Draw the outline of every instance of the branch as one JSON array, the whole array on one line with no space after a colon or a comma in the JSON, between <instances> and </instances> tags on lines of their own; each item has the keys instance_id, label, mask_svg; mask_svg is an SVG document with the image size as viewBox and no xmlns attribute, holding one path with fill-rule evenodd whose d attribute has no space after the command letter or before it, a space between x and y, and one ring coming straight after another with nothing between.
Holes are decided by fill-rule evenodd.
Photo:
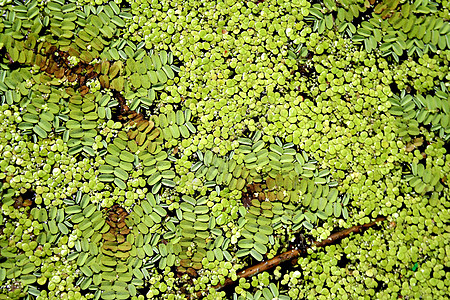
<instances>
[{"instance_id":1,"label":"branch","mask_svg":"<svg viewBox=\"0 0 450 300\"><path fill-rule=\"evenodd\" d=\"M338 241L350 235L350 233L358 233L376 225L376 223L383 221L387 218L383 216L384 217L379 217L372 222L366 224L355 226L333 234L331 235L326 239L320 242L316 241L312 243L317 247L322 247L330 245L337 241Z\"/></svg>"},{"instance_id":2,"label":"branch","mask_svg":"<svg viewBox=\"0 0 450 300\"><path fill-rule=\"evenodd\" d=\"M242 278L246 278L255 275L273 268L279 265L284 262L289 261L301 255L302 254L306 254L306 249L302 250L294 249L283 253L276 256L268 261L262 262L248 268L237 273L237 277L236 281ZM335 243L344 238L348 237L352 233L358 233L363 231L375 225L379 222L385 221L386 217L378 217L375 221L365 224L352 227L333 234L326 239L320 242L314 241L310 246L320 247L324 247ZM232 285L235 281L229 278L227 278L223 284L219 284L212 287L217 290L222 289L227 286ZM196 297L199 298L206 295L207 291L200 291L196 293Z\"/></svg>"}]
</instances>

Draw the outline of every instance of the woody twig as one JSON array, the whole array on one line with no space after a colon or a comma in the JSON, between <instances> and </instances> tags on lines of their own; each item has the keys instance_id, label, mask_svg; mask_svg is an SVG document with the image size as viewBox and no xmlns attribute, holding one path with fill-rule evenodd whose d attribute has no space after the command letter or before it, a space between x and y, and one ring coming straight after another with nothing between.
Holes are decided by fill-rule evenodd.
<instances>
[{"instance_id":1,"label":"woody twig","mask_svg":"<svg viewBox=\"0 0 450 300\"><path fill-rule=\"evenodd\" d=\"M289 261L301 255L305 255L307 253L306 249L293 249L280 254L269 260L257 264L241 271L237 273L237 279L233 280L228 277L223 284L219 284L213 287L215 290L220 290L232 284L241 278L245 278L253 276L273 268L287 261ZM366 224L354 226L331 235L323 241L315 241L310 244L309 247L324 247L335 243L348 236L352 233L359 233L366 230L380 222L384 221L387 217L379 217L374 221ZM199 298L206 295L207 291L200 291L196 293L196 297Z\"/></svg>"}]
</instances>

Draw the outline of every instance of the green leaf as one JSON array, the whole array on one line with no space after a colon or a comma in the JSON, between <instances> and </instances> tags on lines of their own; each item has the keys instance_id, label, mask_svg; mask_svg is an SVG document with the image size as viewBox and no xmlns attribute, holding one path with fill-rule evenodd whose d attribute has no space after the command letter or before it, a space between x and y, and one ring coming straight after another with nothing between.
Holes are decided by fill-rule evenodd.
<instances>
[{"instance_id":1,"label":"green leaf","mask_svg":"<svg viewBox=\"0 0 450 300\"><path fill-rule=\"evenodd\" d=\"M38 123L39 122L39 118L38 115L27 113L25 114L24 114L22 119L26 122L34 123Z\"/></svg>"},{"instance_id":2,"label":"green leaf","mask_svg":"<svg viewBox=\"0 0 450 300\"><path fill-rule=\"evenodd\" d=\"M125 171L119 168L115 168L114 171L114 175L118 177L120 179L124 181L128 180L129 174Z\"/></svg>"},{"instance_id":3,"label":"green leaf","mask_svg":"<svg viewBox=\"0 0 450 300\"><path fill-rule=\"evenodd\" d=\"M263 260L263 256L256 250L255 249L251 249L250 252L251 256L256 260L258 261L262 261ZM261 249L262 251L262 248Z\"/></svg>"},{"instance_id":4,"label":"green leaf","mask_svg":"<svg viewBox=\"0 0 450 300\"><path fill-rule=\"evenodd\" d=\"M256 233L255 232L254 239L255 241L263 244L267 244L269 241L269 240L268 236L264 233L262 232L260 227L260 231ZM270 232L270 230L268 231L266 230L265 232Z\"/></svg>"},{"instance_id":5,"label":"green leaf","mask_svg":"<svg viewBox=\"0 0 450 300\"><path fill-rule=\"evenodd\" d=\"M302 222L304 223L302 223L305 228L309 230L312 230L314 228L312 224L306 220L304 221Z\"/></svg>"},{"instance_id":6,"label":"green leaf","mask_svg":"<svg viewBox=\"0 0 450 300\"><path fill-rule=\"evenodd\" d=\"M368 37L372 35L372 31L366 28L361 27L357 29L357 33L365 37Z\"/></svg>"},{"instance_id":7,"label":"green leaf","mask_svg":"<svg viewBox=\"0 0 450 300\"><path fill-rule=\"evenodd\" d=\"M154 185L158 183L162 178L162 175L158 172L152 175L147 179L147 183L150 185Z\"/></svg>"},{"instance_id":8,"label":"green leaf","mask_svg":"<svg viewBox=\"0 0 450 300\"><path fill-rule=\"evenodd\" d=\"M269 285L269 287L272 293L275 298L279 296L279 292L277 287L276 286L272 281Z\"/></svg>"},{"instance_id":9,"label":"green leaf","mask_svg":"<svg viewBox=\"0 0 450 300\"><path fill-rule=\"evenodd\" d=\"M119 27L125 27L126 24L125 21L117 16L113 16L110 21Z\"/></svg>"},{"instance_id":10,"label":"green leaf","mask_svg":"<svg viewBox=\"0 0 450 300\"><path fill-rule=\"evenodd\" d=\"M122 161L129 162L131 163L134 162L134 154L131 153L125 150L121 152L120 156L119 156Z\"/></svg>"},{"instance_id":11,"label":"green leaf","mask_svg":"<svg viewBox=\"0 0 450 300\"><path fill-rule=\"evenodd\" d=\"M88 257L88 253L86 252L81 252L78 257L77 259L77 263L79 267L83 266L86 261Z\"/></svg>"},{"instance_id":12,"label":"green leaf","mask_svg":"<svg viewBox=\"0 0 450 300\"><path fill-rule=\"evenodd\" d=\"M121 189L125 189L126 187L126 186L125 182L118 178L116 178L115 177L114 182L116 185L117 186Z\"/></svg>"},{"instance_id":13,"label":"green leaf","mask_svg":"<svg viewBox=\"0 0 450 300\"><path fill-rule=\"evenodd\" d=\"M154 53L151 57L153 63L153 67L154 66L156 70L160 70L162 66L162 65L159 55L155 54Z\"/></svg>"},{"instance_id":14,"label":"green leaf","mask_svg":"<svg viewBox=\"0 0 450 300\"><path fill-rule=\"evenodd\" d=\"M187 128L188 128L190 132L194 134L196 133L196 129L192 123L188 121L189 122L185 122L187 123L185 124Z\"/></svg>"},{"instance_id":15,"label":"green leaf","mask_svg":"<svg viewBox=\"0 0 450 300\"><path fill-rule=\"evenodd\" d=\"M342 216L343 214L344 219L348 219L348 211L346 207L343 207L342 212Z\"/></svg>"},{"instance_id":16,"label":"green leaf","mask_svg":"<svg viewBox=\"0 0 450 300\"><path fill-rule=\"evenodd\" d=\"M239 248L253 248L254 243L253 240L249 239L241 239L243 240L239 240L238 245Z\"/></svg>"},{"instance_id":17,"label":"green leaf","mask_svg":"<svg viewBox=\"0 0 450 300\"><path fill-rule=\"evenodd\" d=\"M162 68L165 73L169 79L173 79L175 76L175 75L173 71L168 65L164 65Z\"/></svg>"},{"instance_id":18,"label":"green leaf","mask_svg":"<svg viewBox=\"0 0 450 300\"><path fill-rule=\"evenodd\" d=\"M158 82L158 77L156 71L152 70L149 70L151 71L147 71L149 72L147 73L152 84L153 85L157 84Z\"/></svg>"},{"instance_id":19,"label":"green leaf","mask_svg":"<svg viewBox=\"0 0 450 300\"><path fill-rule=\"evenodd\" d=\"M260 253L262 254L266 254L268 250L267 251L267 247L263 244L258 242L255 242L254 245L254 249Z\"/></svg>"},{"instance_id":20,"label":"green leaf","mask_svg":"<svg viewBox=\"0 0 450 300\"><path fill-rule=\"evenodd\" d=\"M156 73L158 80L161 84L165 84L166 83L168 79L166 73L161 69L160 69L156 71Z\"/></svg>"},{"instance_id":21,"label":"green leaf","mask_svg":"<svg viewBox=\"0 0 450 300\"><path fill-rule=\"evenodd\" d=\"M120 161L121 160L117 157L112 155L106 155L105 159L106 163L107 163L115 167L119 165Z\"/></svg>"},{"instance_id":22,"label":"green leaf","mask_svg":"<svg viewBox=\"0 0 450 300\"><path fill-rule=\"evenodd\" d=\"M166 65L168 61L168 55L166 51L164 50L162 50L159 54L162 65Z\"/></svg>"},{"instance_id":23,"label":"green leaf","mask_svg":"<svg viewBox=\"0 0 450 300\"><path fill-rule=\"evenodd\" d=\"M341 212L342 207L340 203L333 203L333 209L334 215L337 219L339 216L340 218Z\"/></svg>"},{"instance_id":24,"label":"green leaf","mask_svg":"<svg viewBox=\"0 0 450 300\"><path fill-rule=\"evenodd\" d=\"M309 13L316 18L316 19L321 20L324 16L320 10L316 8L310 8Z\"/></svg>"},{"instance_id":25,"label":"green leaf","mask_svg":"<svg viewBox=\"0 0 450 300\"><path fill-rule=\"evenodd\" d=\"M39 126L37 125L36 124L33 128L33 130L39 137L43 138L47 138L47 136L48 136L46 131Z\"/></svg>"},{"instance_id":26,"label":"green leaf","mask_svg":"<svg viewBox=\"0 0 450 300\"><path fill-rule=\"evenodd\" d=\"M67 227L64 223L58 223L57 225L60 232L63 234L67 235L69 233L69 229Z\"/></svg>"},{"instance_id":27,"label":"green leaf","mask_svg":"<svg viewBox=\"0 0 450 300\"><path fill-rule=\"evenodd\" d=\"M328 216L324 211L320 210L315 214L320 218L320 219L325 220L329 217Z\"/></svg>"},{"instance_id":28,"label":"green leaf","mask_svg":"<svg viewBox=\"0 0 450 300\"><path fill-rule=\"evenodd\" d=\"M36 283L36 276L34 275L22 275L20 278L20 280L24 286L27 286L34 283L35 281Z\"/></svg>"},{"instance_id":29,"label":"green leaf","mask_svg":"<svg viewBox=\"0 0 450 300\"><path fill-rule=\"evenodd\" d=\"M160 161L156 163L156 168L160 171L166 170L170 168L171 166L171 162L166 160L162 161Z\"/></svg>"}]
</instances>

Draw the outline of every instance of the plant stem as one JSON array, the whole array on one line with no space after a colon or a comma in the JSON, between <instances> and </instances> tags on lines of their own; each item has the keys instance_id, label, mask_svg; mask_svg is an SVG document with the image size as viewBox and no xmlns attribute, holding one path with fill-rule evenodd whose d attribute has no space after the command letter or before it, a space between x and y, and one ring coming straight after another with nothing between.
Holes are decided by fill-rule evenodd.
<instances>
[{"instance_id":1,"label":"plant stem","mask_svg":"<svg viewBox=\"0 0 450 300\"><path fill-rule=\"evenodd\" d=\"M235 282L241 278L246 278L255 275L273 268L279 265L284 262L289 261L303 254L307 254L306 247L304 250L300 249L295 249L287 251L278 255L271 259L257 264L241 271L237 273L237 279L233 280L228 277L223 284L219 284L212 287L217 290L222 289L227 286L231 285ZM337 242L342 239L349 236L352 233L358 233L363 231L373 226L382 221L386 220L386 217L378 217L372 222L366 224L354 226L336 233L332 234L324 240L319 242L317 241L312 242L308 247L324 247L332 244ZM196 293L196 299L206 295L208 291L200 291Z\"/></svg>"}]
</instances>

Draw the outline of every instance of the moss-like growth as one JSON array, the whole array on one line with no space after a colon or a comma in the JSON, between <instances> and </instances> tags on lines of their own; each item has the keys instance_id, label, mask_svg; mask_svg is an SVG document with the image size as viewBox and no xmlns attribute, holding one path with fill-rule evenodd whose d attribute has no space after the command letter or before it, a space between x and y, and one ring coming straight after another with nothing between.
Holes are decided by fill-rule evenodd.
<instances>
[{"instance_id":1,"label":"moss-like growth","mask_svg":"<svg viewBox=\"0 0 450 300\"><path fill-rule=\"evenodd\" d=\"M450 293L448 250L449 196L449 157L450 111L449 92L450 27L447 1L285 1L118 1L0 1L0 200L0 299L185 299L201 295L208 299L443 298ZM369 223L380 217L388 220L360 235L352 235L324 248L306 250L308 254L247 279L241 271L294 249L306 249L310 239L323 246L329 236L350 227ZM217 292L213 287L232 286Z\"/></svg>"}]
</instances>

